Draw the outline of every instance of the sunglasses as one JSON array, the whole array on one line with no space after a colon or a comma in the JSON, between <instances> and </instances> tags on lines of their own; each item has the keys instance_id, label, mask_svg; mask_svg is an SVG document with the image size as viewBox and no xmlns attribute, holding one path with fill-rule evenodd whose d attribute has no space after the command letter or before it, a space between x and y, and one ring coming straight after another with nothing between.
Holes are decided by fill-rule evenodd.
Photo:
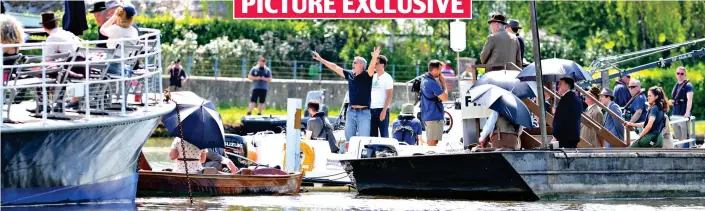
<instances>
[{"instance_id":1,"label":"sunglasses","mask_svg":"<svg viewBox=\"0 0 705 211\"><path fill-rule=\"evenodd\" d=\"M679 75L685 75L685 73L679 72L675 74Z\"/></svg>"},{"instance_id":2,"label":"sunglasses","mask_svg":"<svg viewBox=\"0 0 705 211\"><path fill-rule=\"evenodd\" d=\"M629 86L630 90L631 89L637 88L637 86Z\"/></svg>"}]
</instances>

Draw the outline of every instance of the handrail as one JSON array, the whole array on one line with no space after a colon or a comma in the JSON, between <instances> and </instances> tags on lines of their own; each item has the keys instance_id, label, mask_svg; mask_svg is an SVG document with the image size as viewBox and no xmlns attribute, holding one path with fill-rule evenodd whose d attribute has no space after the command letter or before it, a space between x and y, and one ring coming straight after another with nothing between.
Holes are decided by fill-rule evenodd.
<instances>
[{"instance_id":1,"label":"handrail","mask_svg":"<svg viewBox=\"0 0 705 211\"><path fill-rule=\"evenodd\" d=\"M41 124L46 126L48 113L54 114L54 104L67 103L65 92L61 98L54 96L51 100L46 97L51 92L56 92L47 89L54 87L82 87L85 91L82 97L85 102L85 119L89 119L92 106L99 106L111 105L116 94L120 102L120 115L126 115L127 97L129 92L138 92L148 97L143 110L147 113L152 93L157 95L159 105L163 104L160 90L162 86L161 34L159 30L146 28L139 29L146 33L137 37L95 41L83 40L72 42L52 42L9 44L0 44L0 49L11 47L18 47L23 50L38 48L48 45L72 45L85 48L68 56L69 60L65 61L46 61L47 55L42 54L40 62L28 64L19 64L8 65L0 64L0 70L11 73L15 70L31 67L41 67L41 71L36 71L36 74L42 74L35 79L40 79L41 83L22 85L13 85L16 83L0 84L0 91L3 95L0 104L7 106L9 115L12 103L6 103L4 95L5 89L27 89L36 88L35 97L38 101L37 109L41 109ZM118 63L120 69L129 68L139 61L143 61L144 69L136 74L128 77L123 71L116 78L105 78L95 79L91 77L91 66L101 66L101 76L106 73L109 63ZM72 67L85 68L85 78L78 78L78 81L55 83L49 83L47 73L47 66L58 66L62 72L67 71ZM118 42L120 47L114 52L121 52L121 58L110 57L95 59L89 58L90 52L101 52L101 49L92 49L87 46L91 44L100 44L110 42ZM106 92L105 88L100 88L100 96L104 91L108 96L95 100L90 96L91 88L91 84L112 84L120 84L118 91ZM138 81L140 88L127 90L126 82ZM74 61L77 55L84 53L85 61ZM150 94L150 80L159 80L154 85L160 88L152 88ZM18 81L22 79L8 77L7 81ZM128 49L127 42L136 47ZM4 112L0 112L0 118L4 119ZM48 104L53 105L48 112ZM66 78L68 76L63 76L56 81ZM42 95L40 99L36 98L38 94ZM1 54L0 58L5 58ZM11 94L12 99L15 94Z\"/></svg>"},{"instance_id":2,"label":"handrail","mask_svg":"<svg viewBox=\"0 0 705 211\"><path fill-rule=\"evenodd\" d=\"M627 145L630 145L631 140L629 130L630 132L631 127L626 124L627 121L623 119L623 118L612 111L606 106L601 103L600 102L600 101L590 94L578 86L574 87L583 95L587 98L589 98L595 102L597 102L595 104L613 117L620 123L625 126L625 132ZM623 138L625 137L621 137L619 138Z\"/></svg>"},{"instance_id":3,"label":"handrail","mask_svg":"<svg viewBox=\"0 0 705 211\"><path fill-rule=\"evenodd\" d=\"M597 129L598 135L601 137L612 146L615 147L625 147L630 145L626 144L620 140L623 140L621 139L610 132L604 127L599 125L599 123L595 123L591 118L584 113L581 113L582 119L581 117L582 121L581 123L586 125L594 129ZM555 99L560 100L561 97L549 89L544 86L544 91L546 92L550 95Z\"/></svg>"}]
</instances>

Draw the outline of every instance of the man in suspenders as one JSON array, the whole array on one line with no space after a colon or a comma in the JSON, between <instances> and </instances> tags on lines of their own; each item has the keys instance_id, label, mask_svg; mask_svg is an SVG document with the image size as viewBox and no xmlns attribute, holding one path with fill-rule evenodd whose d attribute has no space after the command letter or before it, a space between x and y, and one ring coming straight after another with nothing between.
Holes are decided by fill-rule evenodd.
<instances>
[{"instance_id":1,"label":"man in suspenders","mask_svg":"<svg viewBox=\"0 0 705 211\"><path fill-rule=\"evenodd\" d=\"M677 68L676 72L676 76L678 83L674 87L671 94L671 102L673 106L672 112L673 110L672 116L681 116L685 118L689 118L691 114L692 104L694 91L693 86L686 78L687 69L681 66ZM677 123L673 125L674 133L674 138L681 140L679 141L685 140L688 136L688 125L686 121L681 123ZM685 143L684 147L689 147L689 145Z\"/></svg>"}]
</instances>

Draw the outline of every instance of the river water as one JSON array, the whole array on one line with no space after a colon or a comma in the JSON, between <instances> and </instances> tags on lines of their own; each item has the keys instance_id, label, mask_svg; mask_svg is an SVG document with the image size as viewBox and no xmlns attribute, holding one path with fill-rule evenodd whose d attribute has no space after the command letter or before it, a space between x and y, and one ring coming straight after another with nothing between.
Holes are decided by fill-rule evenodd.
<instances>
[{"instance_id":1,"label":"river water","mask_svg":"<svg viewBox=\"0 0 705 211\"><path fill-rule=\"evenodd\" d=\"M608 201L604 200L592 201L550 201L528 202L507 202L428 199L359 196L354 192L320 192L312 191L293 196L249 196L227 197L194 197L194 204L190 206L188 197L174 198L137 198L138 210L182 210L186 209L203 210L637 210L641 211L652 210L696 210L701 211L705 210L705 200L701 199L679 200L638 200ZM169 168L173 165L173 161L168 160L169 147L145 147L144 152L146 157L153 169Z\"/></svg>"}]
</instances>

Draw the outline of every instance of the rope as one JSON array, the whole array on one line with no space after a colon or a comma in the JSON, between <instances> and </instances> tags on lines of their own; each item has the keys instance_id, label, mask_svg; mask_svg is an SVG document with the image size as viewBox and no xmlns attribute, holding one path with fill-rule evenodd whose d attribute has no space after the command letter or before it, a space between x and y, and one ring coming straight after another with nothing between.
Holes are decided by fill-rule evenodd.
<instances>
[{"instance_id":1,"label":"rope","mask_svg":"<svg viewBox=\"0 0 705 211\"><path fill-rule=\"evenodd\" d=\"M175 103L176 107L177 117L179 130L180 132L180 137L181 141L180 141L182 149L182 153L184 165L188 187L188 191L189 195L190 203L193 204L193 198L190 180L189 173L188 165L187 164L185 151L183 129L181 122L179 104L175 101L171 99L169 88L168 88L164 91L165 101L171 101Z\"/></svg>"}]
</instances>

